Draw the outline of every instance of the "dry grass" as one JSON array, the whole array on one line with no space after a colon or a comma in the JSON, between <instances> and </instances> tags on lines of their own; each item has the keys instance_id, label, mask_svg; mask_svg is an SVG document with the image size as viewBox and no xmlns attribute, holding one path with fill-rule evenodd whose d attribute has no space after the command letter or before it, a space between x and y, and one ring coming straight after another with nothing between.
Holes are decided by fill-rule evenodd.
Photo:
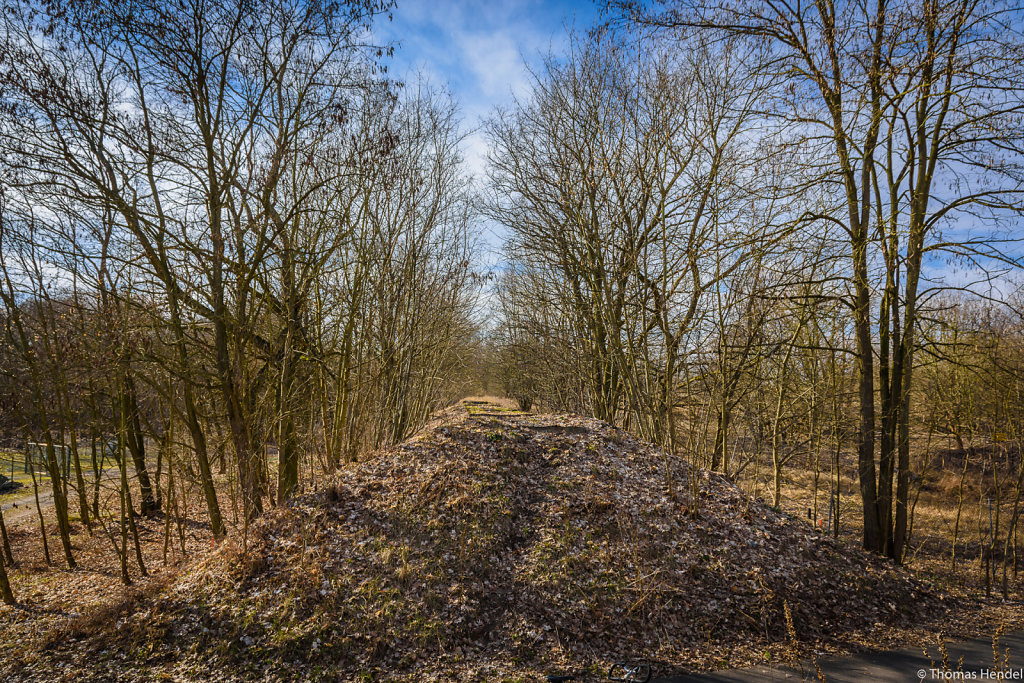
<instances>
[{"instance_id":1,"label":"dry grass","mask_svg":"<svg viewBox=\"0 0 1024 683\"><path fill-rule=\"evenodd\" d=\"M1024 629L1024 578L1010 567L1007 576L1007 594L1004 600L998 580L986 590L982 560L982 539L988 528L988 505L979 506L979 496L985 498L992 482L990 469L986 487L981 486L981 459L969 465L963 488L964 501L958 533L956 570L952 563L953 540L963 461L961 452L934 449L921 480L911 486L911 498L918 497L913 512L913 525L904 565L915 575L932 583L953 597L953 608L947 619L931 624L921 624L905 629L886 629L856 637L864 647L884 647L907 646L919 642L935 642L941 634L951 638L970 638L995 634L999 628ZM810 526L815 526L814 468L809 459L797 458L785 469L782 491L782 509ZM856 455L845 450L841 455L840 539L851 547L861 544L863 516L856 474ZM829 502L829 466L826 458L820 475L817 501L818 519L824 523L827 518ZM749 468L739 482L743 490L767 497L771 489L770 472L761 472L762 478L755 483ZM911 445L916 468L929 441L924 435L918 435ZM1004 529L1012 514L1012 500L1004 500L1000 514ZM1008 481L1016 475L1005 469L1000 475ZM997 556L997 579L1001 579L1001 562Z\"/></svg>"},{"instance_id":2,"label":"dry grass","mask_svg":"<svg viewBox=\"0 0 1024 683\"><path fill-rule=\"evenodd\" d=\"M32 492L32 479L30 474L23 472L23 455L9 451L0 451L0 474L21 484L22 488L6 494L0 494L0 505L6 505L23 497Z\"/></svg>"}]
</instances>

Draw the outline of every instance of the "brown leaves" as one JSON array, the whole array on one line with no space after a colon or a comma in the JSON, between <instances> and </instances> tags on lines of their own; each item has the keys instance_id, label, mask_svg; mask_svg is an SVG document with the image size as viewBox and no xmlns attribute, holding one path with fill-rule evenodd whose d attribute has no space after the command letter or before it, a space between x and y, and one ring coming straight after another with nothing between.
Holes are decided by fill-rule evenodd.
<instances>
[{"instance_id":1,"label":"brown leaves","mask_svg":"<svg viewBox=\"0 0 1024 683\"><path fill-rule=\"evenodd\" d=\"M153 617L145 611L128 618L122 630L134 639L108 645L121 656L142 645L163 657L182 646L197 654L175 664L177 674L193 675L214 663L226 670L285 671L289 662L316 663L349 679L370 672L401 680L483 680L641 657L663 661L662 669L709 662L730 647L762 648L787 640L782 599L790 602L796 635L810 639L911 620L932 609L934 591L907 575L819 534L806 524L751 501L721 476L690 472L684 462L671 460L671 475L681 491L697 476L702 516L694 520L667 492L664 453L599 421L567 416L490 412L477 408L472 415L449 413L415 438L344 470L325 493L302 497L254 524L247 561L228 551L186 575L154 606L176 637L153 644L146 625Z\"/></svg>"}]
</instances>

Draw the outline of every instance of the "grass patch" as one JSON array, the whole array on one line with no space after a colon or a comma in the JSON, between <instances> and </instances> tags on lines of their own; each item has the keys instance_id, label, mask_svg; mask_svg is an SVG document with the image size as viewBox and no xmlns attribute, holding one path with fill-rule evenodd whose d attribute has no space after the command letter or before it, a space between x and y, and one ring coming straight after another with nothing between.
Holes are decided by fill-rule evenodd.
<instances>
[{"instance_id":1,"label":"grass patch","mask_svg":"<svg viewBox=\"0 0 1024 683\"><path fill-rule=\"evenodd\" d=\"M0 505L7 504L19 500L32 493L32 478L30 474L23 471L24 467L24 458L23 454L10 451L0 451L0 475L23 485L21 488L5 494L0 495Z\"/></svg>"}]
</instances>

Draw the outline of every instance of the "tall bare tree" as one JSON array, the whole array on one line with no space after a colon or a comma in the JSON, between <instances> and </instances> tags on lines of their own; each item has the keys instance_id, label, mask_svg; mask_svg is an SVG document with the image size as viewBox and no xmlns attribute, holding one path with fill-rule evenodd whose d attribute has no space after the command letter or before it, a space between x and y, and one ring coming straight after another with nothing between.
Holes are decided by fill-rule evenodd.
<instances>
[{"instance_id":1,"label":"tall bare tree","mask_svg":"<svg viewBox=\"0 0 1024 683\"><path fill-rule=\"evenodd\" d=\"M832 222L848 233L849 303L856 336L860 396L859 475L864 514L864 546L901 560L905 541L909 463L908 425L916 333L923 297L928 289L926 268L945 252L972 259L983 269L1014 260L998 236L958 234L955 221L965 218L978 224L1020 212L1022 140L1018 119L1021 112L1020 8L1011 3L917 1L861 3L696 2L673 2L656 9L629 2L609 4L630 19L677 35L694 32L716 39L750 41L767 48L761 67L779 83L765 110L809 150L808 178L816 178L836 201L827 211L809 210L806 219Z\"/></svg>"}]
</instances>

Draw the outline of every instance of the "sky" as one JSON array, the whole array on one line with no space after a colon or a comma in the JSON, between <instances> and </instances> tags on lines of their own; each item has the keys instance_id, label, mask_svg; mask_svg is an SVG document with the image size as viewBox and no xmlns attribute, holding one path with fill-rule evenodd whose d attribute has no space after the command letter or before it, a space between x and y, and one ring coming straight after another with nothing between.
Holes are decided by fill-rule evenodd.
<instances>
[{"instance_id":1,"label":"sky","mask_svg":"<svg viewBox=\"0 0 1024 683\"><path fill-rule=\"evenodd\" d=\"M398 0L391 21L380 18L372 31L382 44L395 44L394 57L386 61L390 77L412 83L421 76L434 86L448 87L460 107L466 137L463 147L467 169L479 183L485 174L487 147L480 126L495 108L510 105L514 96L528 96L530 83L529 67L538 65L547 53L565 54L570 30L584 32L598 20L599 6L594 0ZM955 264L932 258L926 265L926 276L949 285L987 290L987 286L979 282L979 270L967 264ZM500 269L500 258L497 253L505 239L504 229L488 221L480 226L489 267Z\"/></svg>"},{"instance_id":2,"label":"sky","mask_svg":"<svg viewBox=\"0 0 1024 683\"><path fill-rule=\"evenodd\" d=\"M478 180L482 178L486 164L486 145L479 127L494 108L510 104L514 95L525 96L529 91L529 65L538 65L548 52L561 53L567 44L569 29L584 31L594 23L599 9L593 0L399 0L391 21L381 20L374 28L374 33L385 42L395 43L395 56L388 64L389 76L412 83L422 74L432 85L447 87L459 103L467 136L463 146L467 168ZM486 241L493 247L502 240L491 225Z\"/></svg>"}]
</instances>

